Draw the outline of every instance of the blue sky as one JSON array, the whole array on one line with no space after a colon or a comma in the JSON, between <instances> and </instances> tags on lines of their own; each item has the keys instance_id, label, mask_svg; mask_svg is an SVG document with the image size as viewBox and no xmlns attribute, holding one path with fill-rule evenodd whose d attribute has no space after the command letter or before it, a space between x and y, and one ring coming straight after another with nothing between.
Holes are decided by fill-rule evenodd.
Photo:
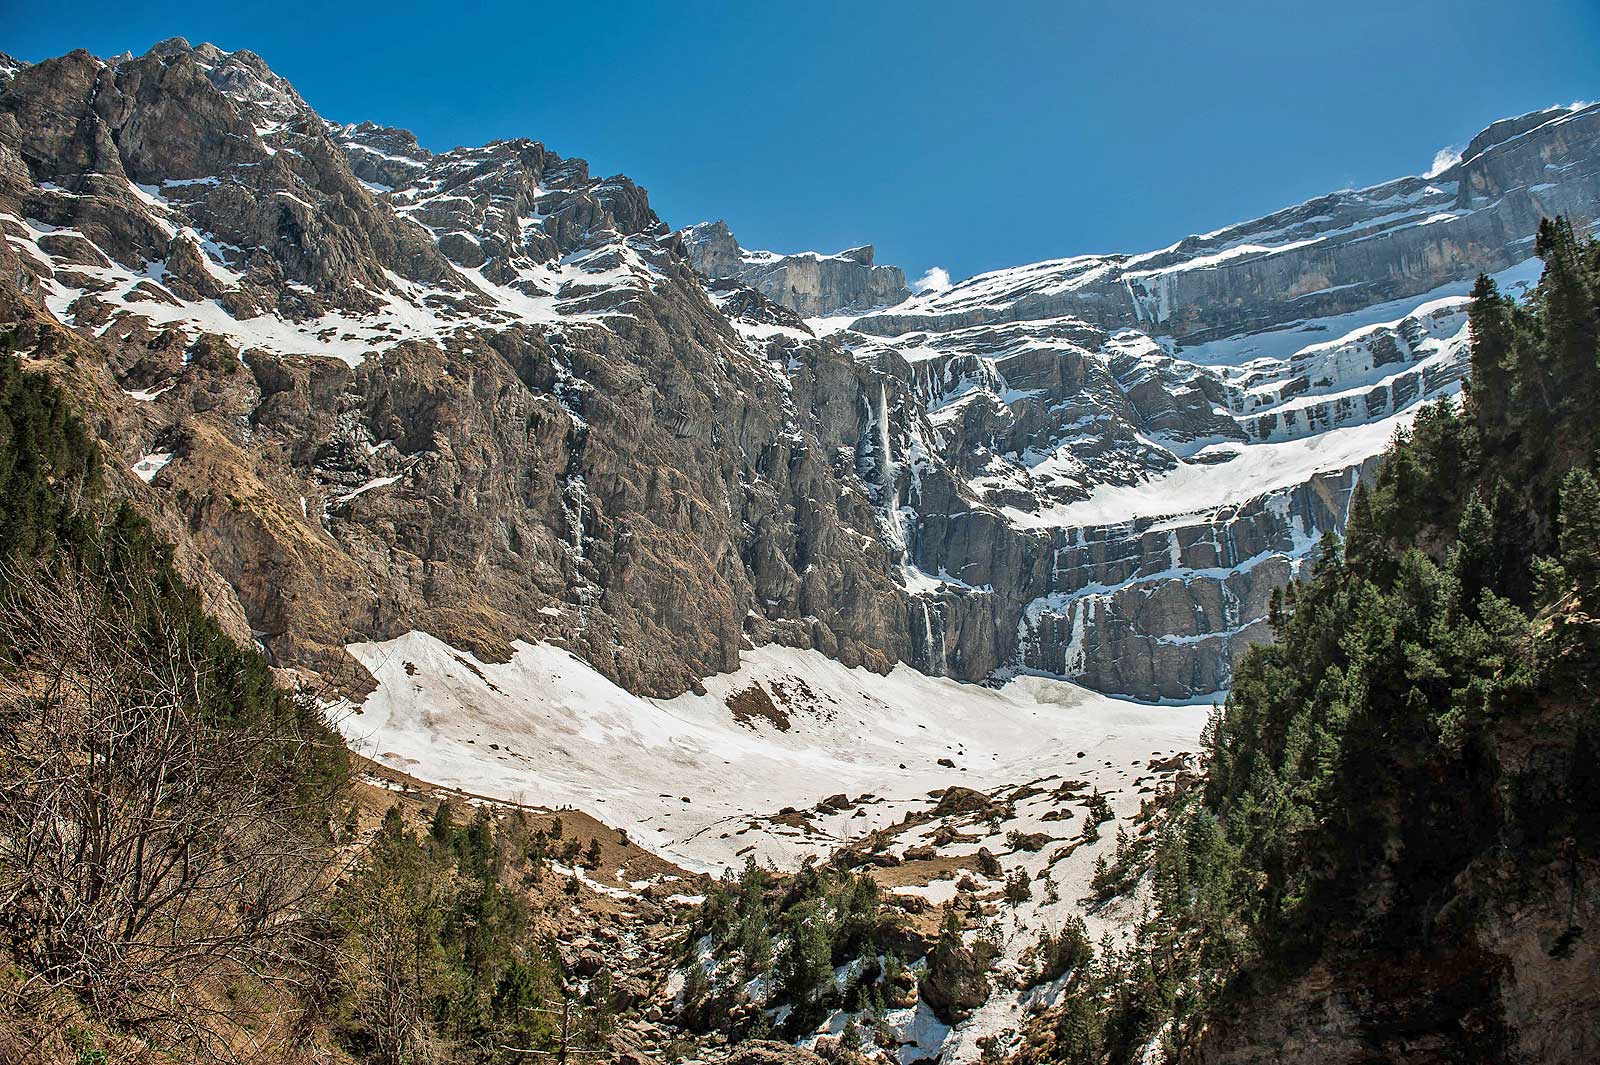
<instances>
[{"instance_id":1,"label":"blue sky","mask_svg":"<svg viewBox=\"0 0 1600 1065\"><path fill-rule=\"evenodd\" d=\"M69 16L30 0L0 0L0 49L31 61L82 46L99 55L142 51L168 35L258 51L327 118L405 125L432 149L528 135L607 174L623 172L650 189L653 207L674 226L722 216L747 247L834 250L868 241L914 276L936 265L956 275L1088 251L1146 250L1324 192L1426 170L1437 148L1462 143L1493 118L1600 95L1600 3L1590 0L1421 2L1417 0L1053 2L919 3L451 3L442 15L412 4L72 3Z\"/></svg>"}]
</instances>

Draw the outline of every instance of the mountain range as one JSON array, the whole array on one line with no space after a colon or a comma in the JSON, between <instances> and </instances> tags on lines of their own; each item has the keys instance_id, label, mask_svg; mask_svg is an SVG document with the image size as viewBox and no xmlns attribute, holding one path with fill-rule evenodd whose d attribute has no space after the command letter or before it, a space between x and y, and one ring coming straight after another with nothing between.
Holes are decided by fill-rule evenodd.
<instances>
[{"instance_id":1,"label":"mountain range","mask_svg":"<svg viewBox=\"0 0 1600 1065\"><path fill-rule=\"evenodd\" d=\"M1423 401L1454 391L1463 371L1466 291L1479 270L1530 282L1532 230L1546 214L1593 220L1600 191L1600 108L1553 109L1489 126L1446 171L1330 195L1147 254L1083 256L980 275L939 292L908 297L903 275L860 248L840 255L746 253L720 224L675 231L651 212L645 190L524 140L431 154L405 131L326 122L257 57L174 41L105 63L81 52L30 67L8 62L3 110L11 127L0 199L18 286L107 349L113 440L188 538L240 631L253 631L281 664L361 686L344 645L417 629L496 657L515 639L561 641L628 689L670 697L737 665L741 648L779 641L880 670L896 662L967 681L1035 670L1140 699L1186 699L1226 689L1234 661L1263 631L1267 600L1342 519L1355 478Z\"/></svg>"},{"instance_id":2,"label":"mountain range","mask_svg":"<svg viewBox=\"0 0 1600 1065\"><path fill-rule=\"evenodd\" d=\"M130 498L173 546L175 565L229 635L260 648L281 677L338 710L349 741L390 771L497 801L574 804L690 871L717 873L754 859L791 870L816 854L872 844L932 861L976 854L986 836L941 837L942 825L1013 822L1008 872L1087 884L1096 840L1067 855L1027 846L1089 788L1109 818L1136 824L1158 782L1191 772L1208 703L1225 697L1249 648L1272 640L1275 596L1314 564L1394 438L1468 376L1470 292L1481 273L1515 296L1538 283L1540 222L1561 215L1583 231L1600 219L1600 105L1560 107L1494 122L1438 172L1330 194L1150 252L1084 255L998 270L917 294L869 245L834 253L746 250L720 220L676 227L654 214L645 189L526 139L434 153L405 130L322 118L257 55L172 38L141 55L0 62L0 306L25 364L46 367L75 400ZM898 1021L902 1046L965 1061L1043 1002L1031 992L988 998L934 987ZM1078 898L1033 901L997 957L1019 968ZM1128 914L1091 914L1091 932L1117 934ZM631 899L626 877L601 886Z\"/></svg>"}]
</instances>

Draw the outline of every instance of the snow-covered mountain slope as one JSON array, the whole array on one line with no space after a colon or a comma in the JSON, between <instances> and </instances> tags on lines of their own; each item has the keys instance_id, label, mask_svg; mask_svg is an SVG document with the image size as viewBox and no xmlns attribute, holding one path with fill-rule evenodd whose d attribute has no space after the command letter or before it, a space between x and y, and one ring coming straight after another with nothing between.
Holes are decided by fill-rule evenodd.
<instances>
[{"instance_id":1,"label":"snow-covered mountain slope","mask_svg":"<svg viewBox=\"0 0 1600 1065\"><path fill-rule=\"evenodd\" d=\"M1009 582L1021 600L1012 662L1146 698L1177 697L1227 687L1232 664L1264 631L1267 597L1311 555L1323 532L1339 528L1356 478L1426 401L1455 393L1467 366L1466 296L1478 271L1492 272L1505 291L1522 291L1539 277L1530 242L1539 218L1561 212L1590 225L1600 212L1600 105L1542 112L1497 124L1475 138L1463 160L1443 172L1337 193L1142 255L1081 256L988 273L864 316L812 318L810 328L900 377L919 400L937 436L905 445L941 457L1014 529L1037 535L1050 558L1041 585L994 575L986 543L976 559L969 524L950 522L940 500L904 499L902 529L913 567L997 594ZM945 601L954 584L921 584L923 595Z\"/></svg>"},{"instance_id":2,"label":"snow-covered mountain slope","mask_svg":"<svg viewBox=\"0 0 1600 1065\"><path fill-rule=\"evenodd\" d=\"M994 689L928 676L902 665L884 676L843 665L816 652L769 645L747 653L738 671L706 678L705 693L656 700L629 693L560 646L519 644L506 663L486 662L420 632L388 641L353 645L350 652L374 674L379 687L340 724L355 748L403 772L483 796L544 806L577 805L687 868L716 873L741 866L748 857L787 869L937 805L928 793L956 785L985 792L1071 774L1136 811L1133 767L1150 758L1192 753L1211 705L1152 706L1106 696L1060 680L1023 676ZM842 812L822 805L837 793L853 800ZM779 818L785 806L807 811L804 819Z\"/></svg>"}]
</instances>

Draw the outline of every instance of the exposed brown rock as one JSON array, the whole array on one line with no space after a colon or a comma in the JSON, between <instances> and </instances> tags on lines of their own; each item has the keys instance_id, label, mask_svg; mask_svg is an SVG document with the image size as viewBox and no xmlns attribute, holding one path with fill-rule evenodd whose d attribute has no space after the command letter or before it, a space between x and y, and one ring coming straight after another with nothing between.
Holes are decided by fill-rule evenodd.
<instances>
[{"instance_id":1,"label":"exposed brown rock","mask_svg":"<svg viewBox=\"0 0 1600 1065\"><path fill-rule=\"evenodd\" d=\"M765 720L781 731L788 731L791 727L790 717L777 707L763 687L756 685L731 694L725 700L736 721L748 727L753 727L756 720Z\"/></svg>"}]
</instances>

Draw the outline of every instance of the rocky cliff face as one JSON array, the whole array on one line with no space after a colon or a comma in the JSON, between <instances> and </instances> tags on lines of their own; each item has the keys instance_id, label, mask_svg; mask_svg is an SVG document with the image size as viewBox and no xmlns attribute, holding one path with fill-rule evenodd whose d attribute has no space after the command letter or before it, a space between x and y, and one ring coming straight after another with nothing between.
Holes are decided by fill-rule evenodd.
<instances>
[{"instance_id":1,"label":"rocky cliff face","mask_svg":"<svg viewBox=\"0 0 1600 1065\"><path fill-rule=\"evenodd\" d=\"M880 336L851 331L836 337L859 357L891 361L928 412L942 456L989 507L984 524L1028 539L1043 563L1026 578L986 555L993 532L973 540L971 516L954 519L938 504L912 506L905 535L917 567L981 587L1011 624L1003 657L1021 667L1072 676L1100 689L1153 698L1184 698L1229 687L1231 666L1252 642L1268 637L1264 622L1269 595L1311 555L1324 532L1340 528L1355 481L1422 402L1458 388L1466 357L1465 296L1459 293L1381 306L1363 321L1314 321L1284 332L1229 339L1215 347L1276 346L1287 353L1217 367L1192 361L1169 340L1126 328L1108 331L1071 316ZM926 591L938 598L951 586Z\"/></svg>"},{"instance_id":2,"label":"rocky cliff face","mask_svg":"<svg viewBox=\"0 0 1600 1065\"><path fill-rule=\"evenodd\" d=\"M921 296L856 324L863 331L894 334L1071 315L1105 328L1136 327L1187 346L1355 312L1513 266L1527 259L1538 218L1563 214L1590 221L1600 198L1600 104L1576 109L1558 108L1496 123L1473 139L1461 161L1433 176L1404 178L1363 189L1341 191L1146 254L1081 256L984 274L937 293Z\"/></svg>"},{"instance_id":3,"label":"rocky cliff face","mask_svg":"<svg viewBox=\"0 0 1600 1065\"><path fill-rule=\"evenodd\" d=\"M870 445L868 402L896 384L809 335L775 362L735 331L690 267L678 237L651 213L644 190L521 140L432 156L397 131L326 124L254 56L172 41L141 57L105 62L80 52L19 70L0 94L0 224L6 232L7 280L21 296L78 331L74 341L32 322L21 342L35 360L72 348L99 361L106 441L150 483L134 489L179 526L236 595L244 618L279 661L360 684L342 648L354 638L423 629L492 653L516 637L562 641L632 689L670 695L735 664L740 647L778 637L881 667L909 652L911 599L888 564L874 492L857 470L856 452ZM762 314L786 313L750 294Z\"/></svg>"},{"instance_id":4,"label":"rocky cliff face","mask_svg":"<svg viewBox=\"0 0 1600 1065\"><path fill-rule=\"evenodd\" d=\"M514 639L559 641L632 690L670 696L736 664L742 648L776 639L882 669L897 661L971 680L1018 668L1066 674L1106 691L1175 699L1226 687L1232 660L1262 632L1266 597L1341 520L1353 480L1422 399L1451 391L1463 371L1465 289L1477 268L1518 270L1540 209L1594 218L1600 109L1553 112L1491 127L1451 172L1328 197L1146 256L1091 257L1006 270L909 300L900 270L872 265L870 248L829 256L745 252L720 223L675 232L652 213L645 190L524 139L433 154L402 129L327 123L255 55L174 41L108 62L80 52L31 66L0 62L0 278L29 359L53 366L66 359L136 492L174 531L277 660L358 687L365 679L343 647L419 629L492 656ZM839 329L839 312L901 301Z\"/></svg>"},{"instance_id":5,"label":"rocky cliff face","mask_svg":"<svg viewBox=\"0 0 1600 1065\"><path fill-rule=\"evenodd\" d=\"M808 252L793 254L743 250L724 221L695 224L681 232L693 267L708 278L743 282L779 304L806 316L825 316L850 311L863 311L899 303L911 295L900 267L874 264L874 248L868 245L829 255Z\"/></svg>"},{"instance_id":6,"label":"rocky cliff face","mask_svg":"<svg viewBox=\"0 0 1600 1065\"><path fill-rule=\"evenodd\" d=\"M1600 107L1552 110L1496 124L1475 138L1462 161L1440 174L1338 193L1148 254L1080 257L997 271L856 319L833 338L861 358L898 356L942 443L942 455L1012 531L1032 535L1047 561L1026 579L994 575L984 549L935 506L910 516L907 536L921 569L992 586L1003 617L1020 608L1007 661L1147 698L1180 698L1228 687L1231 665L1264 630L1266 598L1306 560L1323 533L1340 528L1355 481L1423 401L1455 392L1467 362L1466 293L1479 270L1494 272L1510 292L1537 279L1530 241L1539 217L1560 212L1589 223L1600 213Z\"/></svg>"}]
</instances>

